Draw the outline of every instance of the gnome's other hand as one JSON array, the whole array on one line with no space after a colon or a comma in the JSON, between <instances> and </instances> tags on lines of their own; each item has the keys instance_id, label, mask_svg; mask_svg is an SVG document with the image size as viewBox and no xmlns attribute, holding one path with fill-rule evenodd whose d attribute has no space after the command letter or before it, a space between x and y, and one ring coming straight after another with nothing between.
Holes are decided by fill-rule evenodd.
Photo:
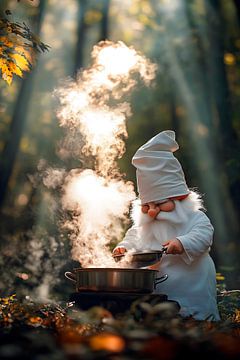
<instances>
[{"instance_id":1,"label":"gnome's other hand","mask_svg":"<svg viewBox=\"0 0 240 360\"><path fill-rule=\"evenodd\" d=\"M164 246L162 247L167 247L167 249L166 253L169 254L181 254L185 251L184 250L182 243L176 237L175 239L169 240L162 244Z\"/></svg>"}]
</instances>

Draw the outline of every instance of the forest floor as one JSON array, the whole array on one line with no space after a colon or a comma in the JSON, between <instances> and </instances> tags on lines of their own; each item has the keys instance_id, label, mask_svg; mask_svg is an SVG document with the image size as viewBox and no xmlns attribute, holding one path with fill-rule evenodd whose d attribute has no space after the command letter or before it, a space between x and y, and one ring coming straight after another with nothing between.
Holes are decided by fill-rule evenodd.
<instances>
[{"instance_id":1,"label":"forest floor","mask_svg":"<svg viewBox=\"0 0 240 360\"><path fill-rule=\"evenodd\" d=\"M236 290L219 294L218 303L222 321L212 322L208 320L198 321L191 318L182 318L173 304L167 302L152 304L141 299L132 304L131 308L124 313L115 316L110 312L102 307L95 306L86 311L82 311L73 303L57 303L37 304L29 299L19 300L16 295L0 299L0 359L33 359L40 360L45 359L49 360L108 359L122 360L135 359L162 359L166 360L179 359L199 359L205 356L213 356L219 360L232 359L240 359L240 291Z\"/></svg>"}]
</instances>

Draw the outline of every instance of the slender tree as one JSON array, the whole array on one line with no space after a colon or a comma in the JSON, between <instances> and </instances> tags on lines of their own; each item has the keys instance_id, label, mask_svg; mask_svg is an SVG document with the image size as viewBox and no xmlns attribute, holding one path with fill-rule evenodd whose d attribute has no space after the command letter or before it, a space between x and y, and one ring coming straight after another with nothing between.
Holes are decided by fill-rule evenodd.
<instances>
[{"instance_id":1,"label":"slender tree","mask_svg":"<svg viewBox=\"0 0 240 360\"><path fill-rule=\"evenodd\" d=\"M239 188L239 181L232 182L232 169L228 165L231 160L234 153L237 154L237 136L232 124L232 110L231 95L227 78L226 68L224 62L224 43L225 25L223 21L221 10L221 0L205 0L205 16L199 16L199 14L188 7L188 17L190 20L191 27L198 44L200 51L201 62L203 67L202 74L202 79L205 83L205 93L207 96L207 101L210 105L209 112L211 116L211 120L208 127L208 131L210 131L213 148L216 157L222 160L218 165L224 175L232 196L231 202L236 205L234 211L239 211L240 198L236 189ZM233 206L229 204L232 209L228 214L233 214Z\"/></svg>"},{"instance_id":2,"label":"slender tree","mask_svg":"<svg viewBox=\"0 0 240 360\"><path fill-rule=\"evenodd\" d=\"M5 144L3 151L1 155L0 166L0 206L2 206L6 195L8 185L15 163L16 158L19 148L20 141L22 136L23 128L29 104L30 104L31 98L32 89L36 70L34 69L31 73L27 74L21 82L19 89L18 95L16 101L11 123L9 131L9 137ZM39 1L39 6L35 21L36 27L35 33L39 35L40 31L42 22L45 8L46 4L46 0Z\"/></svg>"},{"instance_id":3,"label":"slender tree","mask_svg":"<svg viewBox=\"0 0 240 360\"><path fill-rule=\"evenodd\" d=\"M176 133L179 133L180 131L179 120L176 109L177 105L176 101L176 97L174 93L172 91L169 95L169 108L171 120L172 127Z\"/></svg>"},{"instance_id":4,"label":"slender tree","mask_svg":"<svg viewBox=\"0 0 240 360\"><path fill-rule=\"evenodd\" d=\"M87 23L85 18L87 10L92 6L92 2L85 0L78 0L78 9L77 24L78 22L77 31L77 40L76 47L75 64L73 72L75 77L80 68L84 67L84 50L86 41L87 31L89 26ZM108 38L109 30L109 23L108 19L109 15L110 0L102 0L101 6L101 10L102 14L100 25L99 36L98 41L105 40Z\"/></svg>"},{"instance_id":5,"label":"slender tree","mask_svg":"<svg viewBox=\"0 0 240 360\"><path fill-rule=\"evenodd\" d=\"M233 0L233 1L235 5L238 18L239 24L240 22L240 0Z\"/></svg>"},{"instance_id":6,"label":"slender tree","mask_svg":"<svg viewBox=\"0 0 240 360\"><path fill-rule=\"evenodd\" d=\"M223 142L223 146L225 147L226 143L231 143L236 140L236 135L232 125L231 117L232 113L231 104L231 95L229 89L224 61L224 43L223 41L224 27L221 14L221 4L219 0L210 0L206 1L205 0L207 13L206 15L207 21L206 20L207 31L206 35L208 39L209 50L207 58L208 64L209 83L213 94L221 133L221 138Z\"/></svg>"},{"instance_id":7,"label":"slender tree","mask_svg":"<svg viewBox=\"0 0 240 360\"><path fill-rule=\"evenodd\" d=\"M75 57L75 63L73 72L75 77L76 75L78 70L83 67L84 59L84 48L86 37L87 27L88 27L86 23L85 18L86 11L88 7L87 0L78 0L78 5L77 26L77 39Z\"/></svg>"},{"instance_id":8,"label":"slender tree","mask_svg":"<svg viewBox=\"0 0 240 360\"><path fill-rule=\"evenodd\" d=\"M232 179L233 171L232 167L228 165L240 150L236 132L233 126L232 117L232 108L231 95L227 78L226 68L224 62L224 26L221 11L221 4L220 0L205 0L207 12L206 16L209 21L206 21L207 31L206 35L209 42L208 50L207 62L209 78L209 87L210 87L215 109L215 129L217 134L216 138L216 142L218 146L218 150L221 154L223 160L222 164L223 170L227 175L227 179L232 197L232 201L235 205L235 211L238 212L238 216L240 216L240 196L239 194L240 178Z\"/></svg>"},{"instance_id":9,"label":"slender tree","mask_svg":"<svg viewBox=\"0 0 240 360\"><path fill-rule=\"evenodd\" d=\"M102 11L102 16L100 28L100 39L98 40L104 40L108 39L109 33L109 14L110 4L110 0L103 0Z\"/></svg>"}]
</instances>

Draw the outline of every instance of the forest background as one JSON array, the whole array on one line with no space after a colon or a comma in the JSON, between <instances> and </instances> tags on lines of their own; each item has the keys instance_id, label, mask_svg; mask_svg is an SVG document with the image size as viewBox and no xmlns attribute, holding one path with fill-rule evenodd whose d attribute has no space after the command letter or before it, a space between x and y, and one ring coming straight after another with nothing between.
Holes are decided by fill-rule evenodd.
<instances>
[{"instance_id":1,"label":"forest background","mask_svg":"<svg viewBox=\"0 0 240 360\"><path fill-rule=\"evenodd\" d=\"M132 114L127 123L128 137L126 141L126 151L119 163L121 171L126 174L126 179L135 182L135 171L131 164L131 158L138 147L160 131L170 129L175 130L180 149L176 154L183 167L188 185L199 190L203 197L207 212L215 228L214 241L211 253L220 277L228 289L240 288L239 262L240 250L240 229L239 225L240 211L240 124L239 120L240 102L240 1L200 0L132 0L40 0L0 1L1 15L12 21L25 22L44 43L50 46L49 51L39 55L36 63L29 73L25 73L22 79L15 76L10 86L2 79L0 83L0 204L1 208L0 227L0 256L1 272L0 287L5 295L18 291L24 295L30 293L45 300L53 292L54 296L67 297L69 286L64 278L64 272L76 264L71 260L71 245L65 233L59 229L60 210L57 206L57 191L50 191L44 186L41 175L45 161L55 167L64 167L68 169L79 166L77 159L64 159L59 156L59 146L64 130L59 126L56 114L58 103L52 92L68 77L75 77L78 70L90 67L92 47L102 40L121 41L139 51L157 65L157 75L153 85L148 88L139 84L128 100L131 105Z\"/></svg>"}]
</instances>

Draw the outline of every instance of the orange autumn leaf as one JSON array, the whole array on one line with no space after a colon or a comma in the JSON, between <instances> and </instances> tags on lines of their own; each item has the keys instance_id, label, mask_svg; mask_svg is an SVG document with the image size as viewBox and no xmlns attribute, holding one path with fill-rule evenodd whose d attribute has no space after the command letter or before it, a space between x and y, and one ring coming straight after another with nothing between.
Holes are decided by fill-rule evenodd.
<instances>
[{"instance_id":1,"label":"orange autumn leaf","mask_svg":"<svg viewBox=\"0 0 240 360\"><path fill-rule=\"evenodd\" d=\"M29 62L27 61L25 57L17 53L9 53L7 58L4 56L0 57L0 68L2 75L3 80L5 80L8 84L9 86L12 82L13 78L13 74L18 75L16 76L22 77L23 75L23 71L28 71L30 70L29 66ZM0 49L1 51L1 46Z\"/></svg>"},{"instance_id":2,"label":"orange autumn leaf","mask_svg":"<svg viewBox=\"0 0 240 360\"><path fill-rule=\"evenodd\" d=\"M2 78L10 85L12 81L13 75L12 71L10 70L9 65L6 59L0 59L0 68L2 72Z\"/></svg>"},{"instance_id":3,"label":"orange autumn leaf","mask_svg":"<svg viewBox=\"0 0 240 360\"><path fill-rule=\"evenodd\" d=\"M13 62L9 62L9 64L8 65L11 72L21 77L23 76L22 70Z\"/></svg>"},{"instance_id":4,"label":"orange autumn leaf","mask_svg":"<svg viewBox=\"0 0 240 360\"><path fill-rule=\"evenodd\" d=\"M235 312L235 322L240 323L240 309L236 309Z\"/></svg>"},{"instance_id":5,"label":"orange autumn leaf","mask_svg":"<svg viewBox=\"0 0 240 360\"><path fill-rule=\"evenodd\" d=\"M98 351L100 350L104 350L114 352L120 352L124 350L125 346L125 342L123 338L117 335L109 333L102 333L104 334L99 334L92 337L91 338L89 342L90 347L94 350Z\"/></svg>"},{"instance_id":6,"label":"orange autumn leaf","mask_svg":"<svg viewBox=\"0 0 240 360\"><path fill-rule=\"evenodd\" d=\"M14 46L12 41L10 41L8 37L4 36L1 36L0 38L0 42L5 46L9 48L9 47L13 47Z\"/></svg>"},{"instance_id":7,"label":"orange autumn leaf","mask_svg":"<svg viewBox=\"0 0 240 360\"><path fill-rule=\"evenodd\" d=\"M34 325L38 324L40 324L38 325L42 324L42 318L41 318L37 316L33 317L29 317L28 322L31 324L36 324Z\"/></svg>"}]
</instances>

